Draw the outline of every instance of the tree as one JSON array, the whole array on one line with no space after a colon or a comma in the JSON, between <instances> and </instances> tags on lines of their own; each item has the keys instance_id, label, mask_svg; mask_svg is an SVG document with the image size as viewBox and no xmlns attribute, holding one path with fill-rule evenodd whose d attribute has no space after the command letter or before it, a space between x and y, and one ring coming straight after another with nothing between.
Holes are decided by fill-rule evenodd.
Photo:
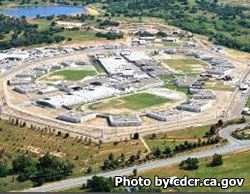
<instances>
[{"instance_id":1,"label":"tree","mask_svg":"<svg viewBox=\"0 0 250 194\"><path fill-rule=\"evenodd\" d=\"M62 135L62 132L60 131L58 131L57 135L60 136Z\"/></svg>"},{"instance_id":2,"label":"tree","mask_svg":"<svg viewBox=\"0 0 250 194\"><path fill-rule=\"evenodd\" d=\"M102 164L101 169L105 171L109 169L110 169L110 161L109 160L105 160L103 163L103 166Z\"/></svg>"},{"instance_id":3,"label":"tree","mask_svg":"<svg viewBox=\"0 0 250 194\"><path fill-rule=\"evenodd\" d=\"M224 123L223 124L223 120L220 119L218 122L218 126L221 127L222 127Z\"/></svg>"},{"instance_id":4,"label":"tree","mask_svg":"<svg viewBox=\"0 0 250 194\"><path fill-rule=\"evenodd\" d=\"M156 134L154 132L151 136L151 139L155 139L156 138Z\"/></svg>"},{"instance_id":5,"label":"tree","mask_svg":"<svg viewBox=\"0 0 250 194\"><path fill-rule=\"evenodd\" d=\"M242 122L240 123L246 123L246 119L243 115L240 121Z\"/></svg>"},{"instance_id":6,"label":"tree","mask_svg":"<svg viewBox=\"0 0 250 194\"><path fill-rule=\"evenodd\" d=\"M56 22L54 20L52 23L51 21L51 26L56 26Z\"/></svg>"},{"instance_id":7,"label":"tree","mask_svg":"<svg viewBox=\"0 0 250 194\"><path fill-rule=\"evenodd\" d=\"M158 159L161 155L161 151L159 147L157 147L153 152L153 153Z\"/></svg>"},{"instance_id":8,"label":"tree","mask_svg":"<svg viewBox=\"0 0 250 194\"><path fill-rule=\"evenodd\" d=\"M165 33L166 32L160 31L156 34L161 37L166 37L168 35Z\"/></svg>"},{"instance_id":9,"label":"tree","mask_svg":"<svg viewBox=\"0 0 250 194\"><path fill-rule=\"evenodd\" d=\"M199 168L198 164L199 162L200 161L196 158L193 158L189 157L189 158L185 160L180 163L180 167L181 169L190 170L195 170Z\"/></svg>"},{"instance_id":10,"label":"tree","mask_svg":"<svg viewBox=\"0 0 250 194\"><path fill-rule=\"evenodd\" d=\"M8 171L7 165L4 164L0 162L0 177L4 177L8 175L9 169Z\"/></svg>"},{"instance_id":11,"label":"tree","mask_svg":"<svg viewBox=\"0 0 250 194\"><path fill-rule=\"evenodd\" d=\"M69 133L66 133L64 137L65 139L69 137Z\"/></svg>"},{"instance_id":12,"label":"tree","mask_svg":"<svg viewBox=\"0 0 250 194\"><path fill-rule=\"evenodd\" d=\"M37 166L37 171L34 176L32 176L31 180L32 180L35 186L37 186L41 185L45 182L49 182L59 180L63 178L72 174L73 166L71 163L65 162L67 163L59 161L55 156L52 156L48 154L45 154L44 156L39 159L39 161L36 166Z\"/></svg>"},{"instance_id":13,"label":"tree","mask_svg":"<svg viewBox=\"0 0 250 194\"><path fill-rule=\"evenodd\" d=\"M108 157L109 160L114 160L114 157L113 153L110 153Z\"/></svg>"},{"instance_id":14,"label":"tree","mask_svg":"<svg viewBox=\"0 0 250 194\"><path fill-rule=\"evenodd\" d=\"M15 125L19 125L19 119L17 117Z\"/></svg>"},{"instance_id":15,"label":"tree","mask_svg":"<svg viewBox=\"0 0 250 194\"><path fill-rule=\"evenodd\" d=\"M133 169L133 176L137 176L137 169Z\"/></svg>"},{"instance_id":16,"label":"tree","mask_svg":"<svg viewBox=\"0 0 250 194\"><path fill-rule=\"evenodd\" d=\"M18 173L24 173L29 169L33 167L35 168L36 164L35 163L31 158L32 157L27 156L23 154L23 155L18 156L15 160L13 160L12 164L12 168L13 172Z\"/></svg>"},{"instance_id":17,"label":"tree","mask_svg":"<svg viewBox=\"0 0 250 194\"><path fill-rule=\"evenodd\" d=\"M134 192L148 193L161 193L162 192L160 188L146 187L139 187L139 190Z\"/></svg>"},{"instance_id":18,"label":"tree","mask_svg":"<svg viewBox=\"0 0 250 194\"><path fill-rule=\"evenodd\" d=\"M135 162L136 158L134 155L131 155L129 159L130 162L133 163Z\"/></svg>"},{"instance_id":19,"label":"tree","mask_svg":"<svg viewBox=\"0 0 250 194\"><path fill-rule=\"evenodd\" d=\"M12 169L14 173L18 173L19 174L18 179L20 181L24 181L28 179L33 176L36 172L37 171L36 164L30 157L25 155L20 155L22 156L18 156L14 161L13 159L12 165Z\"/></svg>"},{"instance_id":20,"label":"tree","mask_svg":"<svg viewBox=\"0 0 250 194\"><path fill-rule=\"evenodd\" d=\"M122 153L120 157L122 163L123 162L124 162L126 158L125 157L124 153Z\"/></svg>"},{"instance_id":21,"label":"tree","mask_svg":"<svg viewBox=\"0 0 250 194\"><path fill-rule=\"evenodd\" d=\"M172 151L170 147L165 147L165 149L163 153L167 156L171 155Z\"/></svg>"},{"instance_id":22,"label":"tree","mask_svg":"<svg viewBox=\"0 0 250 194\"><path fill-rule=\"evenodd\" d=\"M216 154L214 154L213 157L212 162L208 165L213 167L217 166L221 166L223 164L223 160L222 155Z\"/></svg>"},{"instance_id":23,"label":"tree","mask_svg":"<svg viewBox=\"0 0 250 194\"><path fill-rule=\"evenodd\" d=\"M138 138L139 140L139 133L135 133L133 137L133 139L137 140Z\"/></svg>"},{"instance_id":24,"label":"tree","mask_svg":"<svg viewBox=\"0 0 250 194\"><path fill-rule=\"evenodd\" d=\"M112 181L108 178L102 177L94 176L91 178L93 179L87 180L87 187L88 189L89 187L90 191L95 192L111 192L111 191L113 187L113 185Z\"/></svg>"},{"instance_id":25,"label":"tree","mask_svg":"<svg viewBox=\"0 0 250 194\"><path fill-rule=\"evenodd\" d=\"M92 168L90 167L88 167L86 173L88 173L88 174L92 172Z\"/></svg>"},{"instance_id":26,"label":"tree","mask_svg":"<svg viewBox=\"0 0 250 194\"><path fill-rule=\"evenodd\" d=\"M22 127L26 127L26 123L25 120L22 124Z\"/></svg>"},{"instance_id":27,"label":"tree","mask_svg":"<svg viewBox=\"0 0 250 194\"><path fill-rule=\"evenodd\" d=\"M213 124L210 128L210 135L214 135L216 132L216 128Z\"/></svg>"}]
</instances>

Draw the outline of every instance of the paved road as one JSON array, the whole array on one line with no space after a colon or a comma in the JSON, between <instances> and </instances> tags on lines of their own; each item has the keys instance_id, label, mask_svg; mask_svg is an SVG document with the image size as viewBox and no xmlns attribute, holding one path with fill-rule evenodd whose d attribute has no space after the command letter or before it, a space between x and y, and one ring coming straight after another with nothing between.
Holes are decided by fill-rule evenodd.
<instances>
[{"instance_id":1,"label":"paved road","mask_svg":"<svg viewBox=\"0 0 250 194\"><path fill-rule=\"evenodd\" d=\"M241 117L241 113L245 106L249 96L250 96L250 88L249 86L245 94L243 95L241 90L237 87L232 95L232 96L231 100L226 109L226 113L228 117L228 119L240 118ZM248 67L240 80L240 83L245 83L247 80L248 76L250 72L250 67ZM242 96L240 98L240 100L234 97L238 95Z\"/></svg>"},{"instance_id":2,"label":"paved road","mask_svg":"<svg viewBox=\"0 0 250 194\"><path fill-rule=\"evenodd\" d=\"M226 145L210 149L203 151L196 152L191 154L165 159L154 161L139 165L135 165L135 166L118 170L114 170L114 171L96 174L98 176L110 177L117 176L128 175L132 173L135 168L140 172L157 168L172 165L180 162L188 157L193 157L202 158L211 156L216 153L221 154L225 154L230 153L244 149L250 148L250 140L246 140L242 141L234 138L230 135L232 131L236 130L236 129L245 127L248 124L241 124L227 127L220 131L219 133L221 137L228 139L228 143ZM93 176L83 176L78 178L74 178L61 181L47 184L40 187L32 188L23 191L25 192L46 192L60 190L78 186L84 183Z\"/></svg>"}]
</instances>

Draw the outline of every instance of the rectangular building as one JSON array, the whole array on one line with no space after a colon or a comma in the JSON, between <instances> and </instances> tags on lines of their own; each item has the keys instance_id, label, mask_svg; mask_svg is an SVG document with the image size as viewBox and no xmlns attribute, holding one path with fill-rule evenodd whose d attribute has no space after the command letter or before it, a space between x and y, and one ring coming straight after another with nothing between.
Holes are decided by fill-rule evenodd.
<instances>
[{"instance_id":1,"label":"rectangular building","mask_svg":"<svg viewBox=\"0 0 250 194\"><path fill-rule=\"evenodd\" d=\"M181 118L181 111L176 109L167 109L169 110L158 112L151 112L147 114L148 117L161 121L165 122L168 121L179 119Z\"/></svg>"},{"instance_id":2,"label":"rectangular building","mask_svg":"<svg viewBox=\"0 0 250 194\"><path fill-rule=\"evenodd\" d=\"M213 91L209 90L201 90L197 92L198 93L193 94L192 98L195 99L215 99L216 97Z\"/></svg>"},{"instance_id":3,"label":"rectangular building","mask_svg":"<svg viewBox=\"0 0 250 194\"><path fill-rule=\"evenodd\" d=\"M137 115L133 116L110 116L108 117L108 121L110 125L110 126L114 127L118 127L133 126L139 126L143 123L142 122L141 118Z\"/></svg>"},{"instance_id":4,"label":"rectangular building","mask_svg":"<svg viewBox=\"0 0 250 194\"><path fill-rule=\"evenodd\" d=\"M59 113L58 119L64 121L74 123L82 123L82 122L90 120L96 118L96 113L92 112L87 112L71 111L67 111L65 112L64 112L60 114Z\"/></svg>"},{"instance_id":5,"label":"rectangular building","mask_svg":"<svg viewBox=\"0 0 250 194\"><path fill-rule=\"evenodd\" d=\"M192 112L202 112L206 108L208 103L206 102L190 102L192 103L188 103L182 104L177 106L177 109L180 110Z\"/></svg>"}]
</instances>

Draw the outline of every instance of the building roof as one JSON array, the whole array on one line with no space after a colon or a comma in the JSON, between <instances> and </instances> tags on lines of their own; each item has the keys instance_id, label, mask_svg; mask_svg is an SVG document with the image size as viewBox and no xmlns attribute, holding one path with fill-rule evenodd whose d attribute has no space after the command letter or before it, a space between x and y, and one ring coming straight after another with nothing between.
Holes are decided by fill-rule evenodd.
<instances>
[{"instance_id":1,"label":"building roof","mask_svg":"<svg viewBox=\"0 0 250 194\"><path fill-rule=\"evenodd\" d=\"M196 77L192 76L179 76L181 77L177 77L176 82L177 86L180 87L189 87L195 83L196 79Z\"/></svg>"},{"instance_id":2,"label":"building roof","mask_svg":"<svg viewBox=\"0 0 250 194\"><path fill-rule=\"evenodd\" d=\"M142 60L154 60L144 52L137 51L135 52L130 52L126 53L123 55L128 61L133 62L139 61Z\"/></svg>"},{"instance_id":3,"label":"building roof","mask_svg":"<svg viewBox=\"0 0 250 194\"><path fill-rule=\"evenodd\" d=\"M7 59L12 58L23 60L27 59L30 56L28 52L12 52L10 53L0 53L0 61Z\"/></svg>"},{"instance_id":4,"label":"building roof","mask_svg":"<svg viewBox=\"0 0 250 194\"><path fill-rule=\"evenodd\" d=\"M59 108L63 106L70 106L81 103L85 103L94 101L108 97L110 97L120 92L117 90L113 88L104 86L98 86L96 87L95 87L90 90L84 89L77 91L70 92L69 94L66 94L54 96L50 98L42 99L38 99L37 103L41 104L54 108Z\"/></svg>"}]
</instances>

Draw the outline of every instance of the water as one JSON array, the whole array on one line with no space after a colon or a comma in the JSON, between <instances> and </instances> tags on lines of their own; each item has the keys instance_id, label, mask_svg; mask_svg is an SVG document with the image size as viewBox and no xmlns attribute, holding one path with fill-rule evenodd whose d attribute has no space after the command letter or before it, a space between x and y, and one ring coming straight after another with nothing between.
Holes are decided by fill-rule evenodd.
<instances>
[{"instance_id":1,"label":"water","mask_svg":"<svg viewBox=\"0 0 250 194\"><path fill-rule=\"evenodd\" d=\"M27 18L36 18L38 14L41 17L45 17L55 15L55 16L64 15L68 15L85 13L86 12L85 8L77 6L59 5L54 5L52 6L33 6L23 7L19 7L12 9L6 9L2 11L1 12L7 15L15 17L20 17L24 16Z\"/></svg>"}]
</instances>

